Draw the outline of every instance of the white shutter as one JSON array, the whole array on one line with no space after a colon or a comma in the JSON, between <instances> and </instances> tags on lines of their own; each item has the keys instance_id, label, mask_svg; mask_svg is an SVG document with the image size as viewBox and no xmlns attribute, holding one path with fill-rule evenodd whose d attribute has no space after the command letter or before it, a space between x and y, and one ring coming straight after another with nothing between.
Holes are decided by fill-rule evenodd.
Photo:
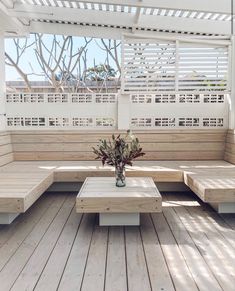
<instances>
[{"instance_id":1,"label":"white shutter","mask_svg":"<svg viewBox=\"0 0 235 291\"><path fill-rule=\"evenodd\" d=\"M127 92L145 92L168 91L173 91L175 88L175 53L176 51L174 42L169 42L153 40L136 40L131 39L123 41L122 58L122 91Z\"/></svg>"},{"instance_id":2,"label":"white shutter","mask_svg":"<svg viewBox=\"0 0 235 291\"><path fill-rule=\"evenodd\" d=\"M172 92L176 93L199 92L228 92L228 46L192 43L184 43L180 41L174 41L151 39L142 39L124 38L122 44L122 81L121 88L123 94L140 93Z\"/></svg>"},{"instance_id":3,"label":"white shutter","mask_svg":"<svg viewBox=\"0 0 235 291\"><path fill-rule=\"evenodd\" d=\"M219 47L206 45L192 44L187 44L179 43L178 57L179 61L178 68L178 90L181 91L223 91L227 91L228 58L228 47Z\"/></svg>"}]
</instances>

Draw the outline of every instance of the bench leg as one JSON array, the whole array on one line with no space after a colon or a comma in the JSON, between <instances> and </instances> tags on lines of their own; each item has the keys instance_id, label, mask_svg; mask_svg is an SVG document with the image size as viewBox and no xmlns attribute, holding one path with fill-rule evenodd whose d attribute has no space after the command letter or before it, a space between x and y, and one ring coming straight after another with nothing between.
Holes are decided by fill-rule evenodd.
<instances>
[{"instance_id":1,"label":"bench leg","mask_svg":"<svg viewBox=\"0 0 235 291\"><path fill-rule=\"evenodd\" d=\"M0 213L0 224L11 224L15 218L20 214L18 213Z\"/></svg>"},{"instance_id":2,"label":"bench leg","mask_svg":"<svg viewBox=\"0 0 235 291\"><path fill-rule=\"evenodd\" d=\"M229 203L222 203L214 204L210 204L218 213L222 214L225 213L223 214L229 213L227 214L231 213L235 213L235 203L231 203L233 202Z\"/></svg>"},{"instance_id":3,"label":"bench leg","mask_svg":"<svg viewBox=\"0 0 235 291\"><path fill-rule=\"evenodd\" d=\"M124 225L129 226L138 226L140 223L140 214L138 213L100 213L99 216L99 225L102 226L120 226Z\"/></svg>"}]
</instances>

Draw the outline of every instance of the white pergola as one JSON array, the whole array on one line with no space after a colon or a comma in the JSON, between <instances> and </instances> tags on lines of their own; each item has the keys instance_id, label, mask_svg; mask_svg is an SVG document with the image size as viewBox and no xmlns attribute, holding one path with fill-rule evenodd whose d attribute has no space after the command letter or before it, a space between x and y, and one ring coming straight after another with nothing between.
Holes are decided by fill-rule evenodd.
<instances>
[{"instance_id":1,"label":"white pergola","mask_svg":"<svg viewBox=\"0 0 235 291\"><path fill-rule=\"evenodd\" d=\"M231 35L232 4L233 0L210 0L204 1L182 0L178 1L166 0L94 0L76 1L67 0L63 1L55 0L20 0L16 1L8 0L0 0L0 12L1 16L0 25L8 34L26 34L31 32L54 33L59 33L83 36L120 38L123 32L148 31L160 31L228 36Z\"/></svg>"},{"instance_id":2,"label":"white pergola","mask_svg":"<svg viewBox=\"0 0 235 291\"><path fill-rule=\"evenodd\" d=\"M106 38L121 39L123 35L149 37L159 37L167 39L188 40L214 42L220 43L225 42L230 44L231 56L230 60L231 100L230 128L234 128L235 94L235 55L235 0L180 0L178 1L168 0L86 0L82 1L72 0L0 0L0 71L1 75L0 82L0 128L4 126L5 103L4 56L4 37L24 37L31 33L43 33Z\"/></svg>"}]
</instances>

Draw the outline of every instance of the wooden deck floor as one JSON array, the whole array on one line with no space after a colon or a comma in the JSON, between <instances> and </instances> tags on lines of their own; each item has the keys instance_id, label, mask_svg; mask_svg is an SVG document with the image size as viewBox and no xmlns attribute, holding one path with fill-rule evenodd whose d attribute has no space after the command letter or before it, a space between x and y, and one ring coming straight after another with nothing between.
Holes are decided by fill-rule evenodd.
<instances>
[{"instance_id":1,"label":"wooden deck floor","mask_svg":"<svg viewBox=\"0 0 235 291\"><path fill-rule=\"evenodd\" d=\"M98 290L117 291L177 290L182 291L205 290L234 290L235 282L235 215L220 216L205 205L200 205L195 196L183 193L171 194L163 194L163 213L152 215L141 215L141 227L97 227L97 215L77 215L74 210L75 194L45 194L24 214L20 216L9 226L0 226L0 291L11 290L17 291L30 290L39 290L43 291L60 290L70 291L77 290L100 291Z\"/></svg>"}]
</instances>

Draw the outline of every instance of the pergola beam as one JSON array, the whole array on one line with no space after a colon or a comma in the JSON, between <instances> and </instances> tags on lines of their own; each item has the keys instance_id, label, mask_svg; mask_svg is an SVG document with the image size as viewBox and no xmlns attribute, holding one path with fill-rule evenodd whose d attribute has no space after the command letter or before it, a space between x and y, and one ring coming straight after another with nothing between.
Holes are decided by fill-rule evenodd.
<instances>
[{"instance_id":1,"label":"pergola beam","mask_svg":"<svg viewBox=\"0 0 235 291\"><path fill-rule=\"evenodd\" d=\"M13 7L14 6L12 1L10 0L4 0L4 4L2 0L0 3L0 17L2 13L3 15L3 17L8 19L3 23L6 25L10 26L9 25L17 31L21 31L21 32L25 30L25 28L23 24L15 17L11 17L10 15L9 8L12 9ZM2 26L4 29L4 25Z\"/></svg>"},{"instance_id":2,"label":"pergola beam","mask_svg":"<svg viewBox=\"0 0 235 291\"><path fill-rule=\"evenodd\" d=\"M185 35L174 33L154 32L148 31L142 32L136 31L133 35L133 31L130 29L115 28L107 27L85 26L76 24L68 24L52 23L32 21L31 22L28 30L32 33L57 34L64 35L69 35L82 37L103 38L121 40L123 35L130 37L131 36L139 38L155 38L173 40L177 38L178 40L185 41L191 40L193 42L206 42L221 45L228 45L230 42L230 37L220 36L205 36L189 35Z\"/></svg>"},{"instance_id":3,"label":"pergola beam","mask_svg":"<svg viewBox=\"0 0 235 291\"><path fill-rule=\"evenodd\" d=\"M139 0L118 0L120 1L112 0L81 0L81 2L88 3L93 3L113 5L118 5L138 7L149 8L169 9L176 10L184 10L201 12L212 13L231 14L231 0L196 0L198 1L192 0L173 0L175 1L169 0L144 0L140 2Z\"/></svg>"},{"instance_id":4,"label":"pergola beam","mask_svg":"<svg viewBox=\"0 0 235 291\"><path fill-rule=\"evenodd\" d=\"M0 2L1 2L8 8L13 8L14 6L14 4L12 0L1 0Z\"/></svg>"},{"instance_id":5,"label":"pergola beam","mask_svg":"<svg viewBox=\"0 0 235 291\"><path fill-rule=\"evenodd\" d=\"M131 32L131 30L124 30L120 28L102 27L90 26L86 26L74 24L64 24L56 23L38 22L32 21L30 24L29 28L29 32L33 33L56 34L65 35L69 35L81 37L101 38L112 39L121 40L122 34L124 32Z\"/></svg>"},{"instance_id":6,"label":"pergola beam","mask_svg":"<svg viewBox=\"0 0 235 291\"><path fill-rule=\"evenodd\" d=\"M80 23L85 23L104 26L104 25L118 27L124 27L131 28L136 27L135 22L135 15L120 12L102 11L67 8L54 7L36 6L24 4L16 4L14 9L9 9L9 12L12 17L31 19L39 19L56 21L60 21ZM227 35L231 34L231 25L229 21L221 21L201 19L173 17L157 15L142 15L138 22L138 27L146 29L157 29L180 31L186 31L195 33L218 34L223 34Z\"/></svg>"}]
</instances>

